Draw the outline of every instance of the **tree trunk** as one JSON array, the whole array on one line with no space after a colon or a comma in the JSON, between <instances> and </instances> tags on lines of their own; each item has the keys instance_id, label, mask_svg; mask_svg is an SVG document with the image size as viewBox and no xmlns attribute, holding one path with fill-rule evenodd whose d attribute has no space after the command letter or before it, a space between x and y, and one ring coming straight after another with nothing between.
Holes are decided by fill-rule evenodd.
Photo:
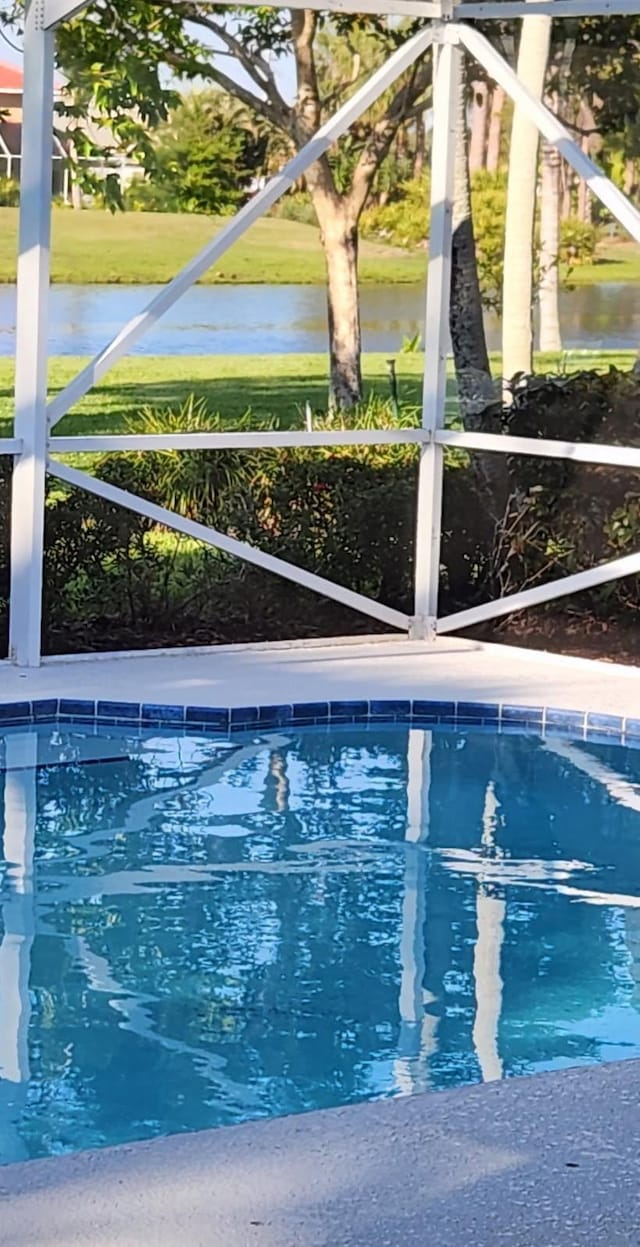
<instances>
[{"instance_id":1,"label":"tree trunk","mask_svg":"<svg viewBox=\"0 0 640 1247\"><path fill-rule=\"evenodd\" d=\"M471 133L469 147L469 166L471 174L485 168L486 162L486 156L489 95L487 84L480 81L472 82Z\"/></svg>"},{"instance_id":2,"label":"tree trunk","mask_svg":"<svg viewBox=\"0 0 640 1247\"><path fill-rule=\"evenodd\" d=\"M451 280L450 329L460 407L465 424L470 428L479 427L481 414L495 399L486 342L481 295L478 277L472 215L469 170L466 110L466 84L462 73L457 105L457 138L456 147Z\"/></svg>"},{"instance_id":3,"label":"tree trunk","mask_svg":"<svg viewBox=\"0 0 640 1247\"><path fill-rule=\"evenodd\" d=\"M561 166L561 220L566 220L570 218L572 214L572 195L573 171L564 161Z\"/></svg>"},{"instance_id":4,"label":"tree trunk","mask_svg":"<svg viewBox=\"0 0 640 1247\"><path fill-rule=\"evenodd\" d=\"M478 276L470 187L465 75L463 71L457 102L455 168L450 306L450 333L454 360L459 406L465 429L499 432L499 419L486 342L480 286ZM503 514L508 491L506 456L480 454L473 452L472 470L478 480L485 510L497 525Z\"/></svg>"},{"instance_id":5,"label":"tree trunk","mask_svg":"<svg viewBox=\"0 0 640 1247\"><path fill-rule=\"evenodd\" d=\"M416 118L415 127L415 148L413 166L413 175L414 179L420 178L424 170L426 153L426 132L424 115L421 111Z\"/></svg>"},{"instance_id":6,"label":"tree trunk","mask_svg":"<svg viewBox=\"0 0 640 1247\"><path fill-rule=\"evenodd\" d=\"M592 200L590 188L585 181L581 178L578 183L578 217L580 221L587 224L591 224L592 220ZM590 144L588 136L583 136L581 142L581 149L587 156L590 155Z\"/></svg>"},{"instance_id":7,"label":"tree trunk","mask_svg":"<svg viewBox=\"0 0 640 1247\"><path fill-rule=\"evenodd\" d=\"M351 218L346 206L337 201L330 203L323 199L314 203L320 224L327 272L327 284L330 366L330 382L329 403L330 409L347 409L362 401L361 344L358 281L358 225Z\"/></svg>"},{"instance_id":8,"label":"tree trunk","mask_svg":"<svg viewBox=\"0 0 640 1247\"><path fill-rule=\"evenodd\" d=\"M560 224L560 157L555 147L544 142L542 152L541 213L540 222L540 272L539 295L540 333L540 350L550 352L559 352L562 348L559 317L559 260Z\"/></svg>"},{"instance_id":9,"label":"tree trunk","mask_svg":"<svg viewBox=\"0 0 640 1247\"><path fill-rule=\"evenodd\" d=\"M486 169L490 172L498 172L500 164L502 125L502 117L505 99L505 92L501 87L495 86L492 93L491 100L490 117L488 131L486 158Z\"/></svg>"},{"instance_id":10,"label":"tree trunk","mask_svg":"<svg viewBox=\"0 0 640 1247\"><path fill-rule=\"evenodd\" d=\"M635 158L631 157L624 160L624 168L623 192L627 197L631 197L634 193L636 188L636 163Z\"/></svg>"},{"instance_id":11,"label":"tree trunk","mask_svg":"<svg viewBox=\"0 0 640 1247\"><path fill-rule=\"evenodd\" d=\"M580 102L577 121L580 128L587 133L582 134L580 142L581 150L590 157L599 146L599 137L596 132L596 122L594 112L588 100L583 97ZM593 203L591 191L585 181L581 179L578 182L578 217L583 223L591 224L593 217Z\"/></svg>"},{"instance_id":12,"label":"tree trunk","mask_svg":"<svg viewBox=\"0 0 640 1247\"><path fill-rule=\"evenodd\" d=\"M503 301L503 377L508 384L517 374L530 374L533 366L532 302L533 298L533 250L539 135L538 129L516 105L512 127L505 227ZM539 15L523 18L517 68L519 77L537 98L542 97L550 43L551 17ZM504 396L509 401L511 392L507 389Z\"/></svg>"}]
</instances>

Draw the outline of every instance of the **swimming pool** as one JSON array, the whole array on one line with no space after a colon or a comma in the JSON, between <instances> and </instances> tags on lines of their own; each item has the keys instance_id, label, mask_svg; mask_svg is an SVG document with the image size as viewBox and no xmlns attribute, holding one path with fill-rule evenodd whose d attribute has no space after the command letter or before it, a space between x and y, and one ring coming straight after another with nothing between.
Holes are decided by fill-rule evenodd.
<instances>
[{"instance_id":1,"label":"swimming pool","mask_svg":"<svg viewBox=\"0 0 640 1247\"><path fill-rule=\"evenodd\" d=\"M491 726L354 722L330 725L257 727L231 736L174 728L44 723L5 729L0 739L2 851L0 855L0 1160L6 1162L282 1114L640 1054L640 751L559 734L500 733Z\"/></svg>"}]
</instances>

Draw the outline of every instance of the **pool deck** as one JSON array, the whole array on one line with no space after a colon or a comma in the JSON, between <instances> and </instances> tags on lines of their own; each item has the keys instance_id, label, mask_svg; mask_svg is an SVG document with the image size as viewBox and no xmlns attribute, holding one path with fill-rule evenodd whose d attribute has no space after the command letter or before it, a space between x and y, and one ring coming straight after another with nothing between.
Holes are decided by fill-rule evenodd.
<instances>
[{"instance_id":1,"label":"pool deck","mask_svg":"<svg viewBox=\"0 0 640 1247\"><path fill-rule=\"evenodd\" d=\"M640 669L447 638L430 645L393 638L369 640L225 647L211 650L47 660L40 669L22 670L0 662L0 702L54 696L96 699L103 698L210 706L238 706L353 698L375 699L412 698L475 700L598 711L640 717Z\"/></svg>"},{"instance_id":2,"label":"pool deck","mask_svg":"<svg viewBox=\"0 0 640 1247\"><path fill-rule=\"evenodd\" d=\"M404 1247L405 1243L446 1247L632 1247L640 1244L640 1061L631 1061L309 1114L0 1168L0 1247L357 1247ZM0 702L47 697L105 698L182 704L236 706L353 698L474 700L597 711L640 718L640 670L452 639L434 645L380 638L354 642L237 647L196 652L47 661L39 670L21 671L0 662Z\"/></svg>"},{"instance_id":3,"label":"pool deck","mask_svg":"<svg viewBox=\"0 0 640 1247\"><path fill-rule=\"evenodd\" d=\"M361 1105L0 1168L0 1247L413 1247L632 1247L640 1242L640 1061L628 1062Z\"/></svg>"}]
</instances>

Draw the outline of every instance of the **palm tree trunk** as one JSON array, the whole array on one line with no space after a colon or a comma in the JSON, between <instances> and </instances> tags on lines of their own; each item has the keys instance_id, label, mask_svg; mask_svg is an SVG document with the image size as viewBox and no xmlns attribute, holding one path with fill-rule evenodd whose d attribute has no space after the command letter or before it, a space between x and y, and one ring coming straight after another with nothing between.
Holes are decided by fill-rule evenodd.
<instances>
[{"instance_id":1,"label":"palm tree trunk","mask_svg":"<svg viewBox=\"0 0 640 1247\"><path fill-rule=\"evenodd\" d=\"M500 164L500 159L502 128L502 117L505 100L505 92L501 87L495 86L492 93L487 142L486 161L486 169L490 172L498 172Z\"/></svg>"},{"instance_id":2,"label":"palm tree trunk","mask_svg":"<svg viewBox=\"0 0 640 1247\"><path fill-rule=\"evenodd\" d=\"M516 105L512 128L505 229L503 301L503 375L507 383L518 374L531 374L533 364L532 304L533 300L533 248L539 136L538 129ZM519 77L537 98L542 97L550 45L551 17L539 15L523 18L517 67Z\"/></svg>"},{"instance_id":3,"label":"palm tree trunk","mask_svg":"<svg viewBox=\"0 0 640 1247\"><path fill-rule=\"evenodd\" d=\"M559 352L562 348L559 314L560 175L560 157L557 149L548 143L544 143L542 149L541 203L540 228L540 271L539 294L540 332L540 350L550 352Z\"/></svg>"},{"instance_id":4,"label":"palm tree trunk","mask_svg":"<svg viewBox=\"0 0 640 1247\"><path fill-rule=\"evenodd\" d=\"M487 83L477 81L472 84L472 92L471 131L469 147L469 164L471 175L485 168L487 150L487 132L489 107L489 97Z\"/></svg>"},{"instance_id":5,"label":"palm tree trunk","mask_svg":"<svg viewBox=\"0 0 640 1247\"><path fill-rule=\"evenodd\" d=\"M568 220L572 215L572 194L574 178L573 170L564 162L561 169L561 220Z\"/></svg>"},{"instance_id":6,"label":"palm tree trunk","mask_svg":"<svg viewBox=\"0 0 640 1247\"><path fill-rule=\"evenodd\" d=\"M478 276L470 190L466 109L466 80L462 72L457 104L457 132L453 218L450 318L450 329L460 407L466 424L471 428L486 407L495 401L485 334L481 295Z\"/></svg>"}]
</instances>

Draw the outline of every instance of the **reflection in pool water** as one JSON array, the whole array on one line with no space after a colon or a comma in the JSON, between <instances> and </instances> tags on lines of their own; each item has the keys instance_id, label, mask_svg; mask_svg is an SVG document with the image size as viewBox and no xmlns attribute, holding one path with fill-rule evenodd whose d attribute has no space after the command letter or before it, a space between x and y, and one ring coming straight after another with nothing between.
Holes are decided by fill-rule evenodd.
<instances>
[{"instance_id":1,"label":"reflection in pool water","mask_svg":"<svg viewBox=\"0 0 640 1247\"><path fill-rule=\"evenodd\" d=\"M7 1161L385 1096L415 1092L640 1054L640 752L568 740L384 725L297 729L222 739L108 728L86 736L72 726L7 730L2 740L3 803L0 807L0 1160Z\"/></svg>"}]
</instances>

